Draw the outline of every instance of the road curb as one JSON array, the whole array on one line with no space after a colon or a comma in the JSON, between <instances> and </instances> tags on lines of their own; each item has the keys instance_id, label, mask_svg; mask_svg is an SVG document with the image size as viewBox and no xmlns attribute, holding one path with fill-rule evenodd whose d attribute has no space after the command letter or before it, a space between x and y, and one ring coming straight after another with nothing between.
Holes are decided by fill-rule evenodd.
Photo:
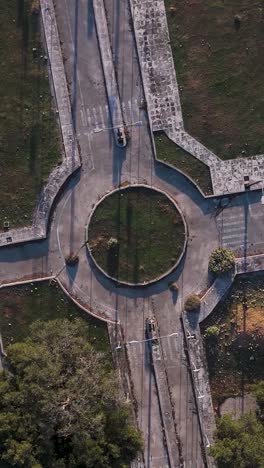
<instances>
[{"instance_id":1,"label":"road curb","mask_svg":"<svg viewBox=\"0 0 264 468\"><path fill-rule=\"evenodd\" d=\"M185 254L189 237L188 227L185 218L181 209L178 204L171 195L164 191L156 187L145 184L133 184L115 189L105 194L94 206L89 216L88 222L85 227L85 241L88 252L90 257L96 266L100 273L115 283L128 287L146 287L156 283L160 281L168 276L178 267L182 260ZM147 282L139 283L132 283L120 280L107 274L96 261L92 253L92 251L89 245L89 238L88 231L90 222L94 213L99 205L108 197L115 193L140 187L145 188L149 190L153 190L160 193L168 198L173 204L176 210L180 213L184 226L185 239L182 251L177 261L168 271L156 278Z\"/></svg>"},{"instance_id":2,"label":"road curb","mask_svg":"<svg viewBox=\"0 0 264 468\"><path fill-rule=\"evenodd\" d=\"M119 92L113 60L113 56L110 41L105 9L104 0L95 0L93 3L94 16L101 60L104 76L105 86L107 93L108 105L112 123L112 127L125 127L122 111ZM117 141L116 131L114 132L115 140Z\"/></svg>"}]
</instances>

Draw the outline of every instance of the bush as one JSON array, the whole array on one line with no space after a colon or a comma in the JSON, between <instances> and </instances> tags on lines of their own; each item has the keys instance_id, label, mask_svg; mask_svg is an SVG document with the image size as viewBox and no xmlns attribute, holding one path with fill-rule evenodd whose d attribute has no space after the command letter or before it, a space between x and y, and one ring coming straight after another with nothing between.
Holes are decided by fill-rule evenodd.
<instances>
[{"instance_id":1,"label":"bush","mask_svg":"<svg viewBox=\"0 0 264 468\"><path fill-rule=\"evenodd\" d=\"M234 253L230 250L226 248L220 248L222 247L215 249L212 253L209 260L209 269L213 274L217 275L221 275L230 271L233 269L235 262L235 258Z\"/></svg>"},{"instance_id":2,"label":"bush","mask_svg":"<svg viewBox=\"0 0 264 468\"><path fill-rule=\"evenodd\" d=\"M68 254L65 258L66 265L73 266L77 264L79 260L79 259L78 255L71 252L71 253Z\"/></svg>"},{"instance_id":3,"label":"bush","mask_svg":"<svg viewBox=\"0 0 264 468\"><path fill-rule=\"evenodd\" d=\"M220 331L219 327L218 327L214 325L212 326L207 327L204 334L205 338L215 338L219 335Z\"/></svg>"},{"instance_id":4,"label":"bush","mask_svg":"<svg viewBox=\"0 0 264 468\"><path fill-rule=\"evenodd\" d=\"M177 282L173 282L169 283L169 288L171 291L176 292L178 291L178 286Z\"/></svg>"},{"instance_id":5,"label":"bush","mask_svg":"<svg viewBox=\"0 0 264 468\"><path fill-rule=\"evenodd\" d=\"M108 240L107 245L108 250L110 250L114 248L118 245L118 240L115 238L112 237Z\"/></svg>"},{"instance_id":6,"label":"bush","mask_svg":"<svg viewBox=\"0 0 264 468\"><path fill-rule=\"evenodd\" d=\"M198 311L200 307L201 302L199 297L196 295L192 295L188 297L185 303L185 309L187 312L192 311Z\"/></svg>"}]
</instances>

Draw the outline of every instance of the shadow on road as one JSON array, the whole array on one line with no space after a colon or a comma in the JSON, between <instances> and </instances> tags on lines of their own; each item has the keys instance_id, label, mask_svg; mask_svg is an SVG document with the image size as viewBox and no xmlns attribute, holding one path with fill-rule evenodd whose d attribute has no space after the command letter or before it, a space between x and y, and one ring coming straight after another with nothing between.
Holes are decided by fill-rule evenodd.
<instances>
[{"instance_id":1,"label":"shadow on road","mask_svg":"<svg viewBox=\"0 0 264 468\"><path fill-rule=\"evenodd\" d=\"M138 286L132 286L130 287L121 285L114 281L108 278L97 268L92 259L87 248L87 260L91 269L92 273L105 289L119 296L135 299L140 298L146 298L156 294L159 294L169 289L168 288L170 283L178 281L181 275L184 268L186 253L184 255L179 265L174 271L164 278L148 286L136 287Z\"/></svg>"},{"instance_id":2,"label":"shadow on road","mask_svg":"<svg viewBox=\"0 0 264 468\"><path fill-rule=\"evenodd\" d=\"M93 4L93 0L88 0L87 5L87 38L89 39L92 37L95 25L94 15Z\"/></svg>"},{"instance_id":3,"label":"shadow on road","mask_svg":"<svg viewBox=\"0 0 264 468\"><path fill-rule=\"evenodd\" d=\"M211 212L213 208L213 199L205 199L191 182L188 178L183 175L176 170L168 167L165 165L155 160L154 167L156 176L160 178L169 184L175 187L179 192L183 193L189 197L193 202L201 208L204 214L207 214Z\"/></svg>"}]
</instances>

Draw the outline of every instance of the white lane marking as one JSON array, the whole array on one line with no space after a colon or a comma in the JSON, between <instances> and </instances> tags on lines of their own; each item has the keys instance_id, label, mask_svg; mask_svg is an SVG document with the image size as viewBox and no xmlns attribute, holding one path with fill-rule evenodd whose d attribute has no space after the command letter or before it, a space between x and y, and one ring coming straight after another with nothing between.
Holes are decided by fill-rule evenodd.
<instances>
[{"instance_id":1,"label":"white lane marking","mask_svg":"<svg viewBox=\"0 0 264 468\"><path fill-rule=\"evenodd\" d=\"M109 109L108 105L105 105L105 110L106 116L107 126L110 126L111 125L111 121L109 111Z\"/></svg>"},{"instance_id":2,"label":"white lane marking","mask_svg":"<svg viewBox=\"0 0 264 468\"><path fill-rule=\"evenodd\" d=\"M106 126L105 118L103 112L102 106L100 104L99 108L99 112L101 120L101 126Z\"/></svg>"},{"instance_id":3,"label":"white lane marking","mask_svg":"<svg viewBox=\"0 0 264 468\"><path fill-rule=\"evenodd\" d=\"M238 235L242 233L245 233L246 229L246 228L242 226L243 227L237 226L239 227L234 228L236 227L232 227L229 229L230 228L226 228L222 231L223 233L223 235L229 235L237 233Z\"/></svg>"},{"instance_id":4,"label":"white lane marking","mask_svg":"<svg viewBox=\"0 0 264 468\"><path fill-rule=\"evenodd\" d=\"M133 113L131 100L129 100L128 103L129 112L130 116L130 121L133 122Z\"/></svg>"},{"instance_id":5,"label":"white lane marking","mask_svg":"<svg viewBox=\"0 0 264 468\"><path fill-rule=\"evenodd\" d=\"M87 127L87 123L85 113L81 108L80 112L81 116L81 119L83 127Z\"/></svg>"},{"instance_id":6,"label":"white lane marking","mask_svg":"<svg viewBox=\"0 0 264 468\"><path fill-rule=\"evenodd\" d=\"M94 122L94 123L95 128L100 128L100 125L98 124L97 115L96 109L97 108L93 107L92 111Z\"/></svg>"},{"instance_id":7,"label":"white lane marking","mask_svg":"<svg viewBox=\"0 0 264 468\"><path fill-rule=\"evenodd\" d=\"M90 111L88 107L86 110L86 111L88 123L88 125L90 128L91 130L92 128L92 121Z\"/></svg>"},{"instance_id":8,"label":"white lane marking","mask_svg":"<svg viewBox=\"0 0 264 468\"><path fill-rule=\"evenodd\" d=\"M236 221L226 222L220 223L223 227L227 227L225 226L229 227L241 225L241 222L243 221L238 220Z\"/></svg>"}]
</instances>

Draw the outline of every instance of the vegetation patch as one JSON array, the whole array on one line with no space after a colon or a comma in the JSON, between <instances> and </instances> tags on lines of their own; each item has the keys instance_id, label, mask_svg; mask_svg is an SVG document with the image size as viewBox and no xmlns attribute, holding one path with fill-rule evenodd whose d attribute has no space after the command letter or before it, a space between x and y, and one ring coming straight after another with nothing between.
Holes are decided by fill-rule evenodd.
<instances>
[{"instance_id":1,"label":"vegetation patch","mask_svg":"<svg viewBox=\"0 0 264 468\"><path fill-rule=\"evenodd\" d=\"M264 118L263 96L264 92L264 63L261 59L263 52L264 31L263 24L263 4L255 0L232 0L228 1L195 0L185 1L165 0L172 49L181 95L181 100L186 130L223 159L260 154L264 152L264 132L262 123Z\"/></svg>"},{"instance_id":2,"label":"vegetation patch","mask_svg":"<svg viewBox=\"0 0 264 468\"><path fill-rule=\"evenodd\" d=\"M227 398L241 396L251 391L252 385L264 379L264 278L262 273L236 277L232 287L225 299L219 303L212 314L201 323L201 330L203 334L209 372L210 382L214 406L217 412L220 404Z\"/></svg>"},{"instance_id":3,"label":"vegetation patch","mask_svg":"<svg viewBox=\"0 0 264 468\"><path fill-rule=\"evenodd\" d=\"M181 148L168 138L164 132L158 132L154 134L157 156L159 160L170 164L181 171L196 183L205 195L212 195L213 192L209 167L204 164L192 155Z\"/></svg>"},{"instance_id":4,"label":"vegetation patch","mask_svg":"<svg viewBox=\"0 0 264 468\"><path fill-rule=\"evenodd\" d=\"M0 2L0 45L1 67L0 94L1 107L0 116L0 173L1 177L0 196L0 229L3 229L4 221L9 221L11 228L31 223L34 209L41 189L52 169L60 160L60 140L51 98L48 75L47 58L42 46L40 28L41 19L39 14L34 13L34 3L29 0L9 0Z\"/></svg>"},{"instance_id":5,"label":"vegetation patch","mask_svg":"<svg viewBox=\"0 0 264 468\"><path fill-rule=\"evenodd\" d=\"M235 256L233 252L229 249L221 247L219 247L214 250L210 256L209 263L209 271L215 275L220 276L231 271L234 267L235 263Z\"/></svg>"},{"instance_id":6,"label":"vegetation patch","mask_svg":"<svg viewBox=\"0 0 264 468\"><path fill-rule=\"evenodd\" d=\"M30 327L36 320L47 321L57 319L81 320L83 326L86 330L90 341L95 344L96 350L108 352L110 361L110 350L107 329L104 323L85 313L66 296L58 285L47 282L39 282L13 287L9 287L0 289L0 330L5 348L9 345L25 339L29 333Z\"/></svg>"},{"instance_id":7,"label":"vegetation patch","mask_svg":"<svg viewBox=\"0 0 264 468\"><path fill-rule=\"evenodd\" d=\"M258 419L254 413L247 413L237 420L233 420L230 415L225 415L217 421L217 428L215 436L215 444L209 449L209 453L216 458L218 468L263 468L264 450L264 428L262 422Z\"/></svg>"},{"instance_id":8,"label":"vegetation patch","mask_svg":"<svg viewBox=\"0 0 264 468\"><path fill-rule=\"evenodd\" d=\"M185 239L185 228L181 215L172 202L164 195L157 191L142 187L134 187L118 191L105 198L97 207L90 221L88 233L89 245L94 259L105 272L118 280L133 283L141 283L152 280L167 272L178 260L183 250Z\"/></svg>"},{"instance_id":9,"label":"vegetation patch","mask_svg":"<svg viewBox=\"0 0 264 468\"><path fill-rule=\"evenodd\" d=\"M0 419L1 423L0 442L0 461L6 462L7 466L55 468L72 467L127 468L142 448L142 439L140 433L130 422L130 408L123 400L118 390L118 377L108 365L103 352L98 352L89 341L87 330L80 321L63 320L37 321L31 326L29 336L23 341L10 345L7 349L7 356L4 360L4 371L0 373Z\"/></svg>"}]
</instances>

